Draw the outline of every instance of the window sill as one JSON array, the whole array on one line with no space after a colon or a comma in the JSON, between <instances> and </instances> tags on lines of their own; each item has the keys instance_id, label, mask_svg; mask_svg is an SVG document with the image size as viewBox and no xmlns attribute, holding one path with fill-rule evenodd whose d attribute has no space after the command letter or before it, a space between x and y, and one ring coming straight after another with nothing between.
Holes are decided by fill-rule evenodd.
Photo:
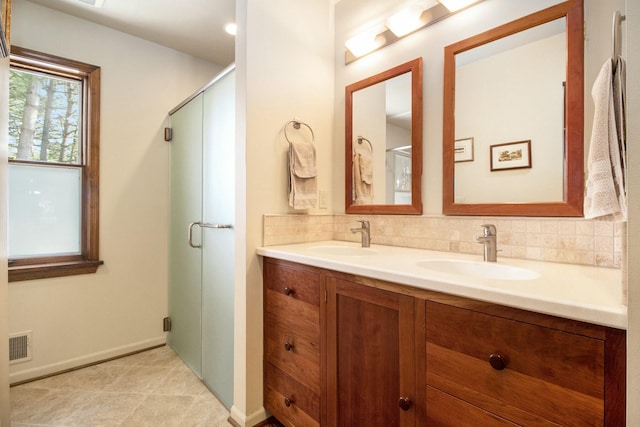
<instances>
[{"instance_id":1,"label":"window sill","mask_svg":"<svg viewBox=\"0 0 640 427\"><path fill-rule=\"evenodd\" d=\"M8 278L9 282L13 282L39 279L86 274L92 274L96 272L99 266L105 263L101 260L95 261L88 261L82 260L80 261L73 261L54 263L39 264L12 266L8 267Z\"/></svg>"}]
</instances>

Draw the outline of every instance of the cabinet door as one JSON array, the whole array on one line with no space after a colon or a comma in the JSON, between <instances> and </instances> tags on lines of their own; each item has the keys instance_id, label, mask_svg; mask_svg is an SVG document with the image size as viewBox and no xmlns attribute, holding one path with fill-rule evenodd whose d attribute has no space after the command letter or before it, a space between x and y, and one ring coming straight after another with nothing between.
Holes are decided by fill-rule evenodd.
<instances>
[{"instance_id":1,"label":"cabinet door","mask_svg":"<svg viewBox=\"0 0 640 427\"><path fill-rule=\"evenodd\" d=\"M415 375L416 361L416 313L421 311L418 303L414 298L340 279L329 277L327 283L328 298L327 302L328 392L328 413L329 425L350 427L355 426L378 426L383 427L416 425L416 379Z\"/></svg>"}]
</instances>

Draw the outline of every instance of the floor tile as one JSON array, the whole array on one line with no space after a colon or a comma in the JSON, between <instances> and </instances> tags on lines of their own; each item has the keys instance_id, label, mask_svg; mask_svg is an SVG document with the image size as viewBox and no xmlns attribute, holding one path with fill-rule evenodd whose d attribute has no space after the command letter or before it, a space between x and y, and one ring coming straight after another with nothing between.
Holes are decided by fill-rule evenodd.
<instances>
[{"instance_id":1,"label":"floor tile","mask_svg":"<svg viewBox=\"0 0 640 427\"><path fill-rule=\"evenodd\" d=\"M190 396L149 395L135 410L132 415L124 419L123 424L128 426L149 427L177 426L182 420L185 414L193 404L195 398Z\"/></svg>"},{"instance_id":2,"label":"floor tile","mask_svg":"<svg viewBox=\"0 0 640 427\"><path fill-rule=\"evenodd\" d=\"M38 404L28 409L22 410L11 421L33 424L58 425L69 425L69 421L73 416L75 412L83 408L87 403L96 398L97 392L91 392L62 389L50 394L38 400Z\"/></svg>"},{"instance_id":3,"label":"floor tile","mask_svg":"<svg viewBox=\"0 0 640 427\"><path fill-rule=\"evenodd\" d=\"M196 397L194 403L186 413L178 427L230 426L227 422L229 415L229 413L223 405L212 395L206 396L205 395Z\"/></svg>"},{"instance_id":4,"label":"floor tile","mask_svg":"<svg viewBox=\"0 0 640 427\"><path fill-rule=\"evenodd\" d=\"M228 427L229 412L210 392L198 377L180 360L172 349L165 346L119 359L16 386L11 388L12 427L142 427L146 426L163 427Z\"/></svg>"},{"instance_id":5,"label":"floor tile","mask_svg":"<svg viewBox=\"0 0 640 427\"><path fill-rule=\"evenodd\" d=\"M128 392L149 393L154 392L171 372L171 368L157 368L143 366L139 367L128 367L123 375L119 377L109 384L105 389L106 391L119 392Z\"/></svg>"}]
</instances>

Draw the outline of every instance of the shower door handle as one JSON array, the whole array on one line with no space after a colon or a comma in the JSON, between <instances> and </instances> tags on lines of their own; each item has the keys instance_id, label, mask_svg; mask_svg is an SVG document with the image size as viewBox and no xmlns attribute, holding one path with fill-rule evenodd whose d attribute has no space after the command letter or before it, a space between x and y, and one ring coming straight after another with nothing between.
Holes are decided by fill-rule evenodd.
<instances>
[{"instance_id":1,"label":"shower door handle","mask_svg":"<svg viewBox=\"0 0 640 427\"><path fill-rule=\"evenodd\" d=\"M188 243L190 247L195 248L199 248L203 247L199 244L194 244L192 239L193 235L193 228L195 225L199 225L202 223L198 222L193 222L189 224L188 229Z\"/></svg>"},{"instance_id":2,"label":"shower door handle","mask_svg":"<svg viewBox=\"0 0 640 427\"><path fill-rule=\"evenodd\" d=\"M232 229L233 227L233 225L229 224L217 224L203 223L199 223L200 226L204 228L224 229Z\"/></svg>"},{"instance_id":3,"label":"shower door handle","mask_svg":"<svg viewBox=\"0 0 640 427\"><path fill-rule=\"evenodd\" d=\"M200 244L194 244L192 239L193 235L193 226L197 225L204 228L225 229L232 229L234 225L228 224L216 224L197 222L193 222L189 224L188 231L188 243L190 247L195 248L200 248L203 246Z\"/></svg>"}]
</instances>

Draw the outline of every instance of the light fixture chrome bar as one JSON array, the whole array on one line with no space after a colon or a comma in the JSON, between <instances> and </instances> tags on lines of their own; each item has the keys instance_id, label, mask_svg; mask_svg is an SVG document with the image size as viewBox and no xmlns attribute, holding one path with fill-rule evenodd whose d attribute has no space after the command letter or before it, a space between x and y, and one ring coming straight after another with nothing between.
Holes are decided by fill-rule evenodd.
<instances>
[{"instance_id":1,"label":"light fixture chrome bar","mask_svg":"<svg viewBox=\"0 0 640 427\"><path fill-rule=\"evenodd\" d=\"M452 12L443 5L444 4L438 3L433 6L423 11L420 20L425 23L413 31L401 37L396 36L392 31L387 30L375 36L381 40L385 40L377 48L366 54L361 56L357 56L347 49L345 51L345 64L349 64L354 61L371 53L379 50L389 45L410 34L446 18L460 11ZM481 0L475 2L479 3Z\"/></svg>"},{"instance_id":2,"label":"light fixture chrome bar","mask_svg":"<svg viewBox=\"0 0 640 427\"><path fill-rule=\"evenodd\" d=\"M98 8L103 6L105 0L77 0L79 1L90 5Z\"/></svg>"}]
</instances>

